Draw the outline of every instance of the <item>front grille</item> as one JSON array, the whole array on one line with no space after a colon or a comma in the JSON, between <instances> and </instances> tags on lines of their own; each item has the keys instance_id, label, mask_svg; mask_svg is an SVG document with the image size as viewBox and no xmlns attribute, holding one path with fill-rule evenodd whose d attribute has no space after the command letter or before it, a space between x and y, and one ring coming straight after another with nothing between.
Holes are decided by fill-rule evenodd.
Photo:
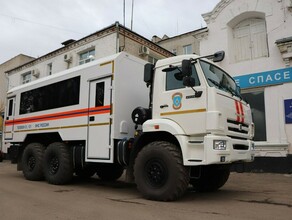
<instances>
[{"instance_id":1,"label":"front grille","mask_svg":"<svg viewBox=\"0 0 292 220\"><path fill-rule=\"evenodd\" d=\"M248 124L236 121L231 119L227 119L228 128L228 132L229 130L233 135L234 137L234 134L239 134L240 136L245 135L247 135L249 132L249 128Z\"/></svg>"},{"instance_id":2,"label":"front grille","mask_svg":"<svg viewBox=\"0 0 292 220\"><path fill-rule=\"evenodd\" d=\"M240 144L234 144L233 147L233 149L238 150L248 150L249 148L249 146Z\"/></svg>"},{"instance_id":3,"label":"front grille","mask_svg":"<svg viewBox=\"0 0 292 220\"><path fill-rule=\"evenodd\" d=\"M248 131L242 130L239 128L228 127L228 130L231 131L237 132L245 134L248 134Z\"/></svg>"}]
</instances>

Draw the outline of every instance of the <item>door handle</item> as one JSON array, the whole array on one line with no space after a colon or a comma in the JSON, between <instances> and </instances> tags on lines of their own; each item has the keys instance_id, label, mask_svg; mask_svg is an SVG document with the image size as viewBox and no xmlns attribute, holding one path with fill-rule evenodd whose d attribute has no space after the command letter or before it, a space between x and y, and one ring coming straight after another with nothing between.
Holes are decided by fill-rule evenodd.
<instances>
[{"instance_id":1,"label":"door handle","mask_svg":"<svg viewBox=\"0 0 292 220\"><path fill-rule=\"evenodd\" d=\"M161 104L160 108L165 108L169 106L166 104L162 105Z\"/></svg>"},{"instance_id":2,"label":"door handle","mask_svg":"<svg viewBox=\"0 0 292 220\"><path fill-rule=\"evenodd\" d=\"M89 121L94 121L95 119L95 117L94 116L90 116L89 119Z\"/></svg>"}]
</instances>

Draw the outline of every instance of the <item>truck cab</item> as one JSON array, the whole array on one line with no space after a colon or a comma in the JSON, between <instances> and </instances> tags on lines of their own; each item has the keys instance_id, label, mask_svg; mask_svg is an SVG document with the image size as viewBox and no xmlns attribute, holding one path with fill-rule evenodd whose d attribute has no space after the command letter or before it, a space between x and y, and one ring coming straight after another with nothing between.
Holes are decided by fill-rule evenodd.
<instances>
[{"instance_id":1,"label":"truck cab","mask_svg":"<svg viewBox=\"0 0 292 220\"><path fill-rule=\"evenodd\" d=\"M196 55L184 55L160 60L154 65L149 64L145 65L144 80L151 88L152 94L150 102L150 108L153 116L142 124L143 135L148 136L142 140L151 139L156 141L156 145L152 142L145 149L149 148L153 150L169 148L170 153L176 149L170 145L179 146L173 157L181 157L182 161L172 160L173 163L181 164L189 171L188 177L182 173L180 179L189 178L189 183L193 185L196 191L213 191L224 185L228 178L230 171L230 165L235 162L249 162L253 160L254 154L254 144L252 140L254 131L250 106L240 95L240 89L231 76L214 63L220 61L224 58L224 52L220 52L213 55L213 61ZM164 168L167 161L147 160L144 176L136 171L135 176L141 186L141 191L148 191L142 182L148 182L153 187L157 187L164 182L166 173L179 176L180 169L177 169L176 173ZM146 173L156 173L154 178ZM137 161L141 160L138 154ZM156 198L154 192L152 198ZM142 149L140 155L145 150Z\"/></svg>"}]
</instances>

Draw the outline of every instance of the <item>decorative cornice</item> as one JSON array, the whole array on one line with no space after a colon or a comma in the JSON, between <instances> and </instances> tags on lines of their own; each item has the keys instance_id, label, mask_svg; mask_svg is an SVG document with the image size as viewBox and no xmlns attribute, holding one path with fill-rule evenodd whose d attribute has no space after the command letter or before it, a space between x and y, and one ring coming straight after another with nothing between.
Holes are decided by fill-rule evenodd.
<instances>
[{"instance_id":1,"label":"decorative cornice","mask_svg":"<svg viewBox=\"0 0 292 220\"><path fill-rule=\"evenodd\" d=\"M224 8L229 5L232 1L235 1L233 0L221 0L215 7L212 11L204 14L202 14L202 16L207 24L210 24L211 21L214 21Z\"/></svg>"},{"instance_id":2,"label":"decorative cornice","mask_svg":"<svg viewBox=\"0 0 292 220\"><path fill-rule=\"evenodd\" d=\"M121 31L120 29L120 34L142 45L147 47L153 51L163 56L168 57L175 56L171 52L148 40L134 33L129 31L126 29L122 29Z\"/></svg>"}]
</instances>

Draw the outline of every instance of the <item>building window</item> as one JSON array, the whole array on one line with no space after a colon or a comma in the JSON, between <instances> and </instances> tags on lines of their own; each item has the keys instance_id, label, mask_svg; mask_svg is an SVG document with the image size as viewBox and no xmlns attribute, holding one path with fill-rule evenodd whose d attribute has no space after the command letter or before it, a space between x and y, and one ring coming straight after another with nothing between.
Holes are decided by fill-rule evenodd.
<instances>
[{"instance_id":1,"label":"building window","mask_svg":"<svg viewBox=\"0 0 292 220\"><path fill-rule=\"evenodd\" d=\"M269 57L268 50L266 24L264 19L259 19L253 18L251 19L247 19L242 21L233 28L233 50L235 62L238 62L247 60L251 60L262 57Z\"/></svg>"},{"instance_id":2,"label":"building window","mask_svg":"<svg viewBox=\"0 0 292 220\"><path fill-rule=\"evenodd\" d=\"M52 75L52 63L48 63L50 64L47 64L47 75Z\"/></svg>"},{"instance_id":3,"label":"building window","mask_svg":"<svg viewBox=\"0 0 292 220\"><path fill-rule=\"evenodd\" d=\"M183 53L186 54L192 54L192 45L190 44L191 45L187 45L183 46Z\"/></svg>"},{"instance_id":4,"label":"building window","mask_svg":"<svg viewBox=\"0 0 292 220\"><path fill-rule=\"evenodd\" d=\"M32 74L30 70L29 72L22 74L22 84L25 84L31 82L32 76Z\"/></svg>"},{"instance_id":5,"label":"building window","mask_svg":"<svg viewBox=\"0 0 292 220\"><path fill-rule=\"evenodd\" d=\"M265 141L267 140L266 135L266 126L265 111L265 107L264 90L256 90L250 92L244 93L243 91L242 97L250 104L252 112L253 121L255 125L255 132L254 141Z\"/></svg>"},{"instance_id":6,"label":"building window","mask_svg":"<svg viewBox=\"0 0 292 220\"><path fill-rule=\"evenodd\" d=\"M95 49L94 49L87 51L80 54L79 57L79 65L93 61L95 57Z\"/></svg>"},{"instance_id":7,"label":"building window","mask_svg":"<svg viewBox=\"0 0 292 220\"><path fill-rule=\"evenodd\" d=\"M172 49L172 53L176 55L177 55L177 49Z\"/></svg>"}]
</instances>

